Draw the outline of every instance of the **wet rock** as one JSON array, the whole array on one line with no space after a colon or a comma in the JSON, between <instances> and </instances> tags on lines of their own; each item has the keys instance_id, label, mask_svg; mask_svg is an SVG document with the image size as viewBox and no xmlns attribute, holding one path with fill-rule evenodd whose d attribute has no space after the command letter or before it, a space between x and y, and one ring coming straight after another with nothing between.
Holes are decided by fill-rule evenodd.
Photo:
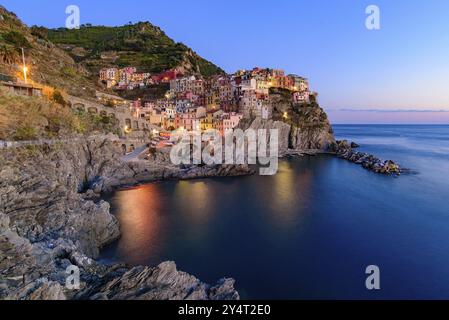
<instances>
[{"instance_id":1,"label":"wet rock","mask_svg":"<svg viewBox=\"0 0 449 320\"><path fill-rule=\"evenodd\" d=\"M211 287L192 276L184 272L178 271L174 262L165 262L154 268L150 267L137 267L129 269L119 275L107 275L103 276L103 283L88 287L86 290L78 294L78 299L105 300L217 300L236 300L240 298L234 287L234 281L227 279L220 280L215 286Z\"/></svg>"},{"instance_id":2,"label":"wet rock","mask_svg":"<svg viewBox=\"0 0 449 320\"><path fill-rule=\"evenodd\" d=\"M30 300L66 300L66 296L65 296L63 287L58 283L56 282L47 282L42 285L27 297Z\"/></svg>"},{"instance_id":3,"label":"wet rock","mask_svg":"<svg viewBox=\"0 0 449 320\"><path fill-rule=\"evenodd\" d=\"M353 147L354 143L350 143L346 140L341 141L336 142L335 152L339 158L345 159L356 164L360 165L364 168L371 171L376 173L390 175L390 174L399 175L402 173L402 168L392 160L385 161L378 158L370 154L353 151Z\"/></svg>"},{"instance_id":4,"label":"wet rock","mask_svg":"<svg viewBox=\"0 0 449 320\"><path fill-rule=\"evenodd\" d=\"M95 261L100 249L120 236L118 220L110 213L109 203L98 199L99 194L121 185L142 183L166 179L190 179L205 177L250 174L251 170L246 166L195 166L182 170L168 162L166 156L155 156L153 161L140 161L129 163L122 162L120 146L102 136L70 143L36 148L32 154L23 149L4 149L0 151L0 299L117 299L122 298L153 299L184 299L193 298L206 299L239 297L234 289L232 280L223 281L212 287L185 273L176 270L176 266L170 263L154 268L149 267L131 268L119 265L107 267ZM66 268L72 265L80 267L82 281L82 294L65 290Z\"/></svg>"}]
</instances>

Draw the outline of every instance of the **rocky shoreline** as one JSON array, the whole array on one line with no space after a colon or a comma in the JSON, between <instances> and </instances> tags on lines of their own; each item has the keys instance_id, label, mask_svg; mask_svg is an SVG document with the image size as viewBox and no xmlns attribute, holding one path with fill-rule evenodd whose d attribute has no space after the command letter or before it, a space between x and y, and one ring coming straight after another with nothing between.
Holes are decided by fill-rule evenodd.
<instances>
[{"instance_id":1,"label":"rocky shoreline","mask_svg":"<svg viewBox=\"0 0 449 320\"><path fill-rule=\"evenodd\" d=\"M244 175L253 173L248 166L225 166L180 168L167 163L163 154L155 154L153 161L123 162L120 158L120 146L105 137L94 137L70 143L26 147L0 150L0 299L24 300L101 299L240 299L232 279L221 279L214 285L208 285L192 276L177 270L174 262L167 262L155 267L133 267L125 265L105 266L95 261L101 248L119 238L120 232L118 221L109 211L109 204L98 197L103 192L109 191L124 185L132 185L170 179L193 179L203 177ZM68 266L76 266L80 270L81 284L80 290L70 290L66 287L67 271Z\"/></svg>"},{"instance_id":2,"label":"rocky shoreline","mask_svg":"<svg viewBox=\"0 0 449 320\"><path fill-rule=\"evenodd\" d=\"M354 142L350 143L345 140L341 141L337 141L334 149L332 153L341 158L362 166L362 167L375 173L383 174L388 175L399 175L406 171L393 161L391 160L382 160L371 154L353 151L360 146Z\"/></svg>"},{"instance_id":3,"label":"rocky shoreline","mask_svg":"<svg viewBox=\"0 0 449 320\"><path fill-rule=\"evenodd\" d=\"M120 237L120 225L111 213L109 204L101 199L101 194L125 186L131 186L158 181L204 178L208 177L248 175L254 173L249 166L175 166L170 163L168 153L159 151L148 155L146 161L122 162L120 144L104 135L64 143L13 148L0 150L0 299L217 299L239 299L239 294L234 288L234 279L221 279L214 285L208 285L192 276L177 270L174 262L167 262L155 267L134 267L120 264L109 266L96 262L100 249ZM392 161L382 161L373 156L353 151L357 145L344 141L338 141L331 154L361 165L374 172L386 174L400 174L403 170ZM80 269L81 285L78 291L66 289L67 269L70 265ZM299 156L307 154L296 149L292 151L287 150L283 155ZM317 150L311 154L325 152Z\"/></svg>"}]
</instances>

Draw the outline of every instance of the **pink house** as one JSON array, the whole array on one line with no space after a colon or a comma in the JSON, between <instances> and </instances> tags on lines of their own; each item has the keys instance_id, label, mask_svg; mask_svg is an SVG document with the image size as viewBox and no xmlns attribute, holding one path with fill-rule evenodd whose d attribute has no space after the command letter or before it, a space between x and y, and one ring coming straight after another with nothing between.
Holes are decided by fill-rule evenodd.
<instances>
[{"instance_id":1,"label":"pink house","mask_svg":"<svg viewBox=\"0 0 449 320\"><path fill-rule=\"evenodd\" d=\"M231 130L237 127L243 117L243 114L233 112L231 113L225 114L223 118L223 131L226 132L227 130Z\"/></svg>"},{"instance_id":2,"label":"pink house","mask_svg":"<svg viewBox=\"0 0 449 320\"><path fill-rule=\"evenodd\" d=\"M293 95L293 102L296 103L309 103L310 101L310 92L306 91L304 92L294 92Z\"/></svg>"}]
</instances>

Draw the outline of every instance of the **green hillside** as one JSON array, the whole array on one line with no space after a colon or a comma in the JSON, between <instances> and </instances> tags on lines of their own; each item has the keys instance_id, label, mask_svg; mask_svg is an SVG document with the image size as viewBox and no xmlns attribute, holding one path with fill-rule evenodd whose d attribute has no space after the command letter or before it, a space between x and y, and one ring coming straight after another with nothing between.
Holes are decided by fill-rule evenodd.
<instances>
[{"instance_id":1,"label":"green hillside","mask_svg":"<svg viewBox=\"0 0 449 320\"><path fill-rule=\"evenodd\" d=\"M129 66L135 66L142 72L158 73L170 69L177 69L187 74L201 74L205 77L224 72L218 67L202 58L182 43L177 43L172 40L159 28L148 22L143 22L132 25L114 27L83 25L79 30L70 30L65 28L46 30L44 36L67 51L75 60L84 64L92 71L96 72L103 67L116 66L120 67Z\"/></svg>"}]
</instances>

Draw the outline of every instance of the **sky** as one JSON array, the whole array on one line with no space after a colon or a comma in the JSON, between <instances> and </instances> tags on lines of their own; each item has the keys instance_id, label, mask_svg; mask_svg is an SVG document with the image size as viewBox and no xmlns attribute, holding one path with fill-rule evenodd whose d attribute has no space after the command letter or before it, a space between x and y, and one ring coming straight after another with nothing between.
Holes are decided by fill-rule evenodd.
<instances>
[{"instance_id":1,"label":"sky","mask_svg":"<svg viewBox=\"0 0 449 320\"><path fill-rule=\"evenodd\" d=\"M212 1L208 0L180 1L129 0L125 1L107 0L0 0L0 4L13 11L28 25L43 25L49 27L63 27L67 17L65 10L68 5L77 5L80 9L82 23L115 26L131 22L148 21L160 27L172 38L189 46L201 55L229 72L259 66L285 69L287 73L295 73L309 78L313 90L319 92L319 102L329 114L333 123L449 123L449 0L280 0ZM370 30L365 27L367 17L366 8L370 5L376 5L380 11L380 30Z\"/></svg>"}]
</instances>

